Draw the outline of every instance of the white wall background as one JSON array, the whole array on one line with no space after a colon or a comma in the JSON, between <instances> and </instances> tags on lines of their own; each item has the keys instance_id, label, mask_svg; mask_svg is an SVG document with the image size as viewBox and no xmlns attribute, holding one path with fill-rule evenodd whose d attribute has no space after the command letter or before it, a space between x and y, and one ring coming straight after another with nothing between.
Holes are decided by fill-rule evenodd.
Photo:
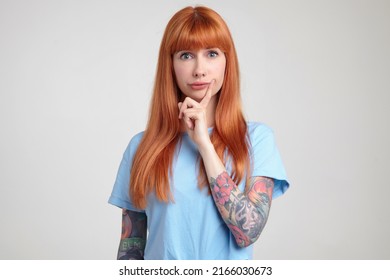
<instances>
[{"instance_id":1,"label":"white wall background","mask_svg":"<svg viewBox=\"0 0 390 280\"><path fill-rule=\"evenodd\" d=\"M390 259L390 227L389 184L386 177L389 173L390 109L390 1L369 0L289 1L86 1L22 1L0 0L0 259L114 259L119 241L121 217L120 210L107 203L123 151L132 135L144 129L153 82L159 44L166 24L175 12L187 5L204 4L218 11L230 26L237 48L241 66L244 107L248 119L265 122L273 128L291 183L290 191L274 202L269 222L256 246L255 259Z\"/></svg>"}]
</instances>

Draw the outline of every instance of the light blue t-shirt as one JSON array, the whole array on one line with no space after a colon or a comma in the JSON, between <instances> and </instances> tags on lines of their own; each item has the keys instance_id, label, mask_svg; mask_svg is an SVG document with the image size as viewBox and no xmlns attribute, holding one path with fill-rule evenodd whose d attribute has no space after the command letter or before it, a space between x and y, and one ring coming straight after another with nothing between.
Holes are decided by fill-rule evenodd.
<instances>
[{"instance_id":1,"label":"light blue t-shirt","mask_svg":"<svg viewBox=\"0 0 390 280\"><path fill-rule=\"evenodd\" d=\"M174 198L174 202L168 203L160 202L153 193L148 196L146 208L141 210L134 207L129 196L129 182L132 159L144 133L139 133L133 137L124 153L109 202L118 207L146 213L148 232L144 258L149 259L252 259L253 245L243 248L236 245L235 239L222 219L207 188L200 189L197 182L198 166L198 152L196 146L189 137L187 133L183 133L180 148L176 150L176 154L173 164L173 175L170 181L171 190ZM251 146L250 154L253 166L252 176L265 176L275 179L273 199L283 194L289 186L284 168L277 148L275 144L273 133L269 127L260 123L248 122L248 130ZM244 179L238 186L243 192L245 186Z\"/></svg>"}]
</instances>

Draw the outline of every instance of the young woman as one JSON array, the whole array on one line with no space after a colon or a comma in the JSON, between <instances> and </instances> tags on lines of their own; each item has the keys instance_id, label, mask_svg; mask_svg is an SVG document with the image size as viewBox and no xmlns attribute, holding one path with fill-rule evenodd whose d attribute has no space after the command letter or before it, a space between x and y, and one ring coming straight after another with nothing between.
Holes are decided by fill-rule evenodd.
<instances>
[{"instance_id":1,"label":"young woman","mask_svg":"<svg viewBox=\"0 0 390 280\"><path fill-rule=\"evenodd\" d=\"M245 121L241 110L238 63L235 48L229 30L222 18L214 11L205 7L187 7L176 13L168 23L160 47L157 71L148 124L145 131L134 136L125 151L109 202L123 209L122 216L122 235L117 259L251 259L254 243L262 232L268 217L272 199L284 193L288 186L284 169L270 128L263 124Z\"/></svg>"}]
</instances>

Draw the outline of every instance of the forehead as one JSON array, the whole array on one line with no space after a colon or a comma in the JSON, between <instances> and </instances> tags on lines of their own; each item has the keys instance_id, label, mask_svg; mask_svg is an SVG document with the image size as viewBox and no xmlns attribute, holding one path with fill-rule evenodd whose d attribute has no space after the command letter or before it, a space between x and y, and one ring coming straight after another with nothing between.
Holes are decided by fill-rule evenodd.
<instances>
[{"instance_id":1,"label":"forehead","mask_svg":"<svg viewBox=\"0 0 390 280\"><path fill-rule=\"evenodd\" d=\"M189 24L184 24L179 32L177 32L175 40L174 40L170 50L172 54L182 50L198 50L205 49L218 48L225 52L228 49L229 45L228 39L224 35L217 27L210 24L206 24L205 22L193 22Z\"/></svg>"}]
</instances>

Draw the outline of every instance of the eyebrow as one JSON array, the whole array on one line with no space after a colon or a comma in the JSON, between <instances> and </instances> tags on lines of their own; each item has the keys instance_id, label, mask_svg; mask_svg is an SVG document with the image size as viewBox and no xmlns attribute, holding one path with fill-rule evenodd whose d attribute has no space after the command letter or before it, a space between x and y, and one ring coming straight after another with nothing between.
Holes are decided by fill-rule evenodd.
<instances>
[{"instance_id":1,"label":"eyebrow","mask_svg":"<svg viewBox=\"0 0 390 280\"><path fill-rule=\"evenodd\" d=\"M199 50L195 50L185 49L184 50L180 50L174 53L187 52L196 52ZM214 50L219 49L220 51L219 47L209 47L205 48L201 48L207 51L210 50Z\"/></svg>"}]
</instances>

